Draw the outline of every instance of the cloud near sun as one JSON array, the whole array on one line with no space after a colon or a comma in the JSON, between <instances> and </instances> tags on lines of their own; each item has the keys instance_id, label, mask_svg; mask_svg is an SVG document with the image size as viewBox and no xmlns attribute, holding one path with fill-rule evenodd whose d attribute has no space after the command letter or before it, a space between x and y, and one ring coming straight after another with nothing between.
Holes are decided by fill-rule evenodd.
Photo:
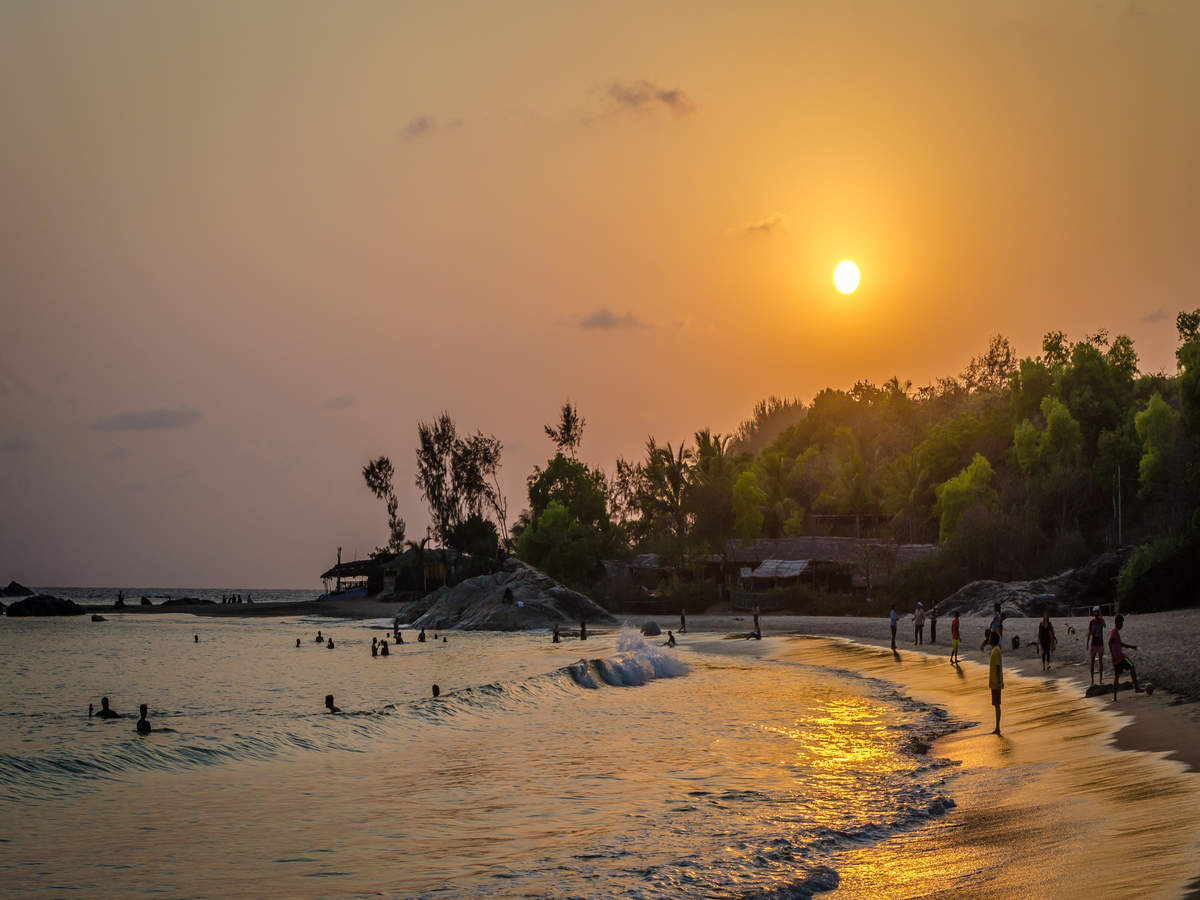
<instances>
[{"instance_id":1,"label":"cloud near sun","mask_svg":"<svg viewBox=\"0 0 1200 900\"><path fill-rule=\"evenodd\" d=\"M768 217L733 228L728 230L729 236L769 236L778 232L788 230L792 223L790 216L782 213L776 213Z\"/></svg>"}]
</instances>

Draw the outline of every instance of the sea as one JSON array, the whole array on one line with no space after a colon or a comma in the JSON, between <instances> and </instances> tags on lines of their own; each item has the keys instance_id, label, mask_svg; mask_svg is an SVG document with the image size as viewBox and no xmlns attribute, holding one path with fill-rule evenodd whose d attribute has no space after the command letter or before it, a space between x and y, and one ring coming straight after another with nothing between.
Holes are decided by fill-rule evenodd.
<instances>
[{"instance_id":1,"label":"sea","mask_svg":"<svg viewBox=\"0 0 1200 900\"><path fill-rule=\"evenodd\" d=\"M1197 786L1175 762L1113 749L1111 713L1069 704L1054 686L1015 685L1014 737L982 736L991 707L968 701L964 681L979 677L912 654L902 673L888 651L820 639L723 640L721 635L681 635L677 648L625 626L554 644L547 633L430 632L422 644L410 628L396 645L389 622L312 618L225 618L107 613L101 623L86 617L0 619L0 676L7 689L0 727L0 897L547 897L1078 896L1125 885L1112 862L1095 868L1088 859L1115 856L1136 896L1179 896L1195 868ZM1149 835L1156 845L1148 869L1128 861ZM105 696L121 719L88 717ZM143 702L154 731L139 736L134 725ZM371 640L389 640L389 656L371 656ZM324 708L330 693L340 713Z\"/></svg>"}]
</instances>

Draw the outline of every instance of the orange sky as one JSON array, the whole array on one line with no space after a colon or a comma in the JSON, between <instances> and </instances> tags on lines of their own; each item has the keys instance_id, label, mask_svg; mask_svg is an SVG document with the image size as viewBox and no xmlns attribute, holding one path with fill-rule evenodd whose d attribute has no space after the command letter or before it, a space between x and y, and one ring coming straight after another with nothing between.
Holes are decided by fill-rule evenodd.
<instances>
[{"instance_id":1,"label":"orange sky","mask_svg":"<svg viewBox=\"0 0 1200 900\"><path fill-rule=\"evenodd\" d=\"M637 455L647 433L675 443L703 426L727 432L767 393L811 397L820 388L897 375L918 384L959 371L998 332L1032 355L1046 330L1127 332L1149 371L1173 367L1174 313L1200 305L1200 102L1200 4L1160 0L983 4L952 2L729 4L520 4L29 2L0 5L0 179L4 200L0 220L0 578L46 585L311 586L339 546L364 552L385 538L385 514L358 474L371 455L391 455L410 532L423 535L427 517L412 485L415 422L448 408L463 427L496 433L504 442L510 509L524 506L523 479L552 449L540 429L569 395L588 420L583 456L609 468L616 454ZM844 256L858 261L864 282L848 299L832 289L831 269Z\"/></svg>"}]
</instances>

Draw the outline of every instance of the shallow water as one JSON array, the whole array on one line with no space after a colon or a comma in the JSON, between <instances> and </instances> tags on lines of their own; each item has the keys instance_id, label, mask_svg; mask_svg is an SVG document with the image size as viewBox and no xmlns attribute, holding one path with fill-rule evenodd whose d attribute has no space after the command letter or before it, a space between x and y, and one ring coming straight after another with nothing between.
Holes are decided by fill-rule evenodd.
<instances>
[{"instance_id":1,"label":"shallow water","mask_svg":"<svg viewBox=\"0 0 1200 900\"><path fill-rule=\"evenodd\" d=\"M214 620L164 615L116 617L102 624L72 620L9 620L0 625L0 672L12 689L0 747L0 894L73 896L162 894L198 897L238 895L561 896L804 896L837 886L842 858L943 818L955 808L946 782L952 767L922 752L926 742L955 727L940 709L904 696L888 683L809 665L649 646L632 631L555 645L544 635L450 634L448 642L406 643L385 659L370 657L370 638L386 633L357 623ZM104 693L127 718L103 723L85 713ZM132 731L138 702L148 702L156 732L144 739ZM334 693L343 715L322 713L324 694ZM318 627L336 642L333 651L311 640Z\"/></svg>"}]
</instances>

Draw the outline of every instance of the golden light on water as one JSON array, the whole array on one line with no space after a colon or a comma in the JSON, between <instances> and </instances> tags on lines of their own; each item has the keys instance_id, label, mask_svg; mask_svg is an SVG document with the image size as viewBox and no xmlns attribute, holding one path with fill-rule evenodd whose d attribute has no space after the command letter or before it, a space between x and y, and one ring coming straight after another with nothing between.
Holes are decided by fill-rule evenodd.
<instances>
[{"instance_id":1,"label":"golden light on water","mask_svg":"<svg viewBox=\"0 0 1200 900\"><path fill-rule=\"evenodd\" d=\"M839 292L845 294L852 293L859 285L860 275L857 265L852 261L847 259L840 262L836 267L833 274L834 283Z\"/></svg>"}]
</instances>

